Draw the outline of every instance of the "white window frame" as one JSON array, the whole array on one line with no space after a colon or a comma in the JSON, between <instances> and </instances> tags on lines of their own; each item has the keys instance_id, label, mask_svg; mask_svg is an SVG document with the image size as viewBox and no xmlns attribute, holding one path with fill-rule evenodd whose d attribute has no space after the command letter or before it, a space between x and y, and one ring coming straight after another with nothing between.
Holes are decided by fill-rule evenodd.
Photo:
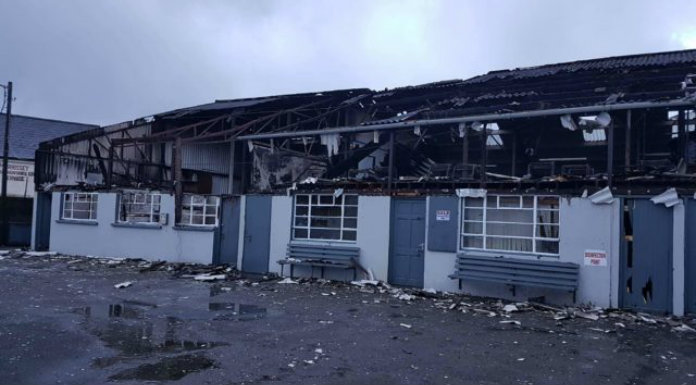
<instances>
[{"instance_id":1,"label":"white window frame","mask_svg":"<svg viewBox=\"0 0 696 385\"><path fill-rule=\"evenodd\" d=\"M560 249L560 236L561 232L560 223L560 197L553 195L527 195L494 194L483 196L482 208L482 220L466 220L466 213L465 198L460 198L460 229L459 250L473 250L500 253L508 253L530 255L538 255L554 257L559 257ZM492 222L487 220L487 215L488 209L505 210L505 209L516 210L525 210L532 211L532 215L533 219L531 223L499 221ZM533 229L532 236L498 235L489 235L487 232L487 223L506 224L522 224L531 225ZM532 251L524 251L493 248L487 247L487 238L526 239L531 240L532 244ZM558 219L557 223L548 223L558 228L558 237L542 237L537 235L538 217L539 210L543 211L556 212ZM558 243L559 247L559 253L550 253L537 251L537 241L554 242ZM554 209L544 208L539 208L538 203L540 198L553 198L558 200L558 208ZM475 237L480 237L482 240L481 247L464 247L464 240L466 236ZM476 223L480 223L482 228L481 233L465 233L465 222ZM501 207L500 202L500 198L509 198L511 197L518 198L519 202L518 206L512 207ZM523 197L533 197L533 207L523 207ZM489 200L496 199L495 207L488 207ZM477 209L479 207L467 207Z\"/></svg>"},{"instance_id":2,"label":"white window frame","mask_svg":"<svg viewBox=\"0 0 696 385\"><path fill-rule=\"evenodd\" d=\"M315 194L296 194L293 201L291 235L293 240L323 242L334 242L357 243L357 238L359 196L356 194L341 194L341 204L335 204L336 198L333 194ZM340 227L321 227L311 226L312 216L312 207L340 207L341 211L340 217L336 216L320 216L324 218L340 219ZM331 230L339 232L339 239L321 238L312 237L312 229L317 230ZM344 226L345 219L352 219L355 218L356 227L348 227ZM355 207L356 212L355 216L346 216L346 207ZM297 216L297 207L307 207L307 215ZM297 237L295 233L295 229L306 230L308 236L304 237ZM344 239L344 231L351 231L355 233L355 239ZM296 225L296 218L307 218L307 225ZM356 204L345 204L347 196L355 197ZM298 204L298 196L307 197L307 203ZM322 198L331 197L331 203L322 203ZM317 204L312 204L312 197L317 196Z\"/></svg>"},{"instance_id":3,"label":"white window frame","mask_svg":"<svg viewBox=\"0 0 696 385\"><path fill-rule=\"evenodd\" d=\"M62 192L61 211L61 219L73 221L96 222L97 220L98 193L94 192L87 193L81 192ZM82 218L75 218L75 212L74 203L88 203L90 207L85 211L88 212L88 219ZM68 202L68 197L71 197L70 202ZM70 209L68 209L68 203L70 203ZM77 210L81 212L86 210Z\"/></svg>"},{"instance_id":4,"label":"white window frame","mask_svg":"<svg viewBox=\"0 0 696 385\"><path fill-rule=\"evenodd\" d=\"M161 193L153 193L141 191L124 191L118 195L117 204L118 205L117 212L117 222L125 224L159 224L161 216ZM148 205L150 206L147 220L125 220L121 219L123 206L122 203L123 198L128 195L133 196L135 200L130 204L139 205ZM158 200L156 204L154 204L154 199ZM156 206L158 210L154 210Z\"/></svg>"},{"instance_id":5,"label":"white window frame","mask_svg":"<svg viewBox=\"0 0 696 385\"><path fill-rule=\"evenodd\" d=\"M215 227L219 226L220 204L221 200L219 196L196 194L184 194L182 198L182 214L180 220L176 225L192 227ZM194 208L202 208L202 213L203 223L194 223L193 218L194 218L193 211ZM191 212L188 217L188 221L184 221L184 212L188 206L191 208ZM215 214L208 214L207 212L209 207L215 207ZM193 201L198 197L204 198L202 203ZM206 223L208 218L214 218L214 224ZM215 202L212 204L208 203L208 199L214 198Z\"/></svg>"}]
</instances>

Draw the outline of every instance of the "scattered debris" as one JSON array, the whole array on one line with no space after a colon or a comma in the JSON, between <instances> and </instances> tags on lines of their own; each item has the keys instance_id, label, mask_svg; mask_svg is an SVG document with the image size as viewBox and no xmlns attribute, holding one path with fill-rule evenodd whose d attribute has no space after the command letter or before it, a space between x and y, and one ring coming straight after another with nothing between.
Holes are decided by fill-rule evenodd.
<instances>
[{"instance_id":1,"label":"scattered debris","mask_svg":"<svg viewBox=\"0 0 696 385\"><path fill-rule=\"evenodd\" d=\"M516 320L502 320L498 322L501 324L513 324L519 326L521 326L521 322Z\"/></svg>"},{"instance_id":2,"label":"scattered debris","mask_svg":"<svg viewBox=\"0 0 696 385\"><path fill-rule=\"evenodd\" d=\"M412 327L412 325L404 323L400 323L400 326L407 329L411 329Z\"/></svg>"},{"instance_id":3,"label":"scattered debris","mask_svg":"<svg viewBox=\"0 0 696 385\"><path fill-rule=\"evenodd\" d=\"M696 332L696 329L693 328L687 325L682 323L682 324L673 328L672 330L679 332Z\"/></svg>"},{"instance_id":4,"label":"scattered debris","mask_svg":"<svg viewBox=\"0 0 696 385\"><path fill-rule=\"evenodd\" d=\"M126 281L114 285L115 288L118 289L126 288L131 286L134 282L132 281Z\"/></svg>"},{"instance_id":5,"label":"scattered debris","mask_svg":"<svg viewBox=\"0 0 696 385\"><path fill-rule=\"evenodd\" d=\"M277 282L279 284L298 284L298 282L293 280L290 278L286 278L282 280Z\"/></svg>"},{"instance_id":6,"label":"scattered debris","mask_svg":"<svg viewBox=\"0 0 696 385\"><path fill-rule=\"evenodd\" d=\"M223 274L215 275L210 275L209 273L205 273L203 274L199 274L194 276L193 279L197 281L208 281L223 280L227 278L227 276Z\"/></svg>"},{"instance_id":7,"label":"scattered debris","mask_svg":"<svg viewBox=\"0 0 696 385\"><path fill-rule=\"evenodd\" d=\"M514 312L516 312L520 310L516 306L512 304L508 304L503 307L503 311L507 313Z\"/></svg>"}]
</instances>

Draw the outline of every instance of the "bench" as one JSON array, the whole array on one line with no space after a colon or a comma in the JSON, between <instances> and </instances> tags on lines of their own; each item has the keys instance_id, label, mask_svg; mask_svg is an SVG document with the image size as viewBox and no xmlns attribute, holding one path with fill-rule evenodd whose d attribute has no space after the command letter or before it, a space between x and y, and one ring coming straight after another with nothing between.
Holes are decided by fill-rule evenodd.
<instances>
[{"instance_id":1,"label":"bench","mask_svg":"<svg viewBox=\"0 0 696 385\"><path fill-rule=\"evenodd\" d=\"M459 253L455 263L455 272L448 277L459 280L459 289L461 290L463 280L472 280L502 283L512 286L512 292L515 296L515 286L541 287L568 291L573 293L573 302L575 302L576 293L579 277L579 265L573 263L510 258L467 255Z\"/></svg>"},{"instance_id":2,"label":"bench","mask_svg":"<svg viewBox=\"0 0 696 385\"><path fill-rule=\"evenodd\" d=\"M290 243L287 248L287 258L277 262L281 265L281 275L283 275L283 270L285 265L290 265L290 277L293 278L294 266L298 265L303 266L310 266L312 269L312 277L315 267L321 267L321 277L324 278L324 269L328 267L330 268L353 269L353 280L357 279L356 278L360 249L357 247L328 245L294 244Z\"/></svg>"}]
</instances>

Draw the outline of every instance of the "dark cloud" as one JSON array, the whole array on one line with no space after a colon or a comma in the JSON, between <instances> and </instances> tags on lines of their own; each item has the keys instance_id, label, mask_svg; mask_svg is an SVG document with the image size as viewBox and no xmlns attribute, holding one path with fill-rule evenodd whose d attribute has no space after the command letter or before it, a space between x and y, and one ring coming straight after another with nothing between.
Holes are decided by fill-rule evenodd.
<instances>
[{"instance_id":1,"label":"dark cloud","mask_svg":"<svg viewBox=\"0 0 696 385\"><path fill-rule=\"evenodd\" d=\"M491 70L605 56L696 47L696 30L691 22L696 6L692 1L663 2L627 0L610 2L597 0L578 2L546 0L509 1L501 0L477 1L308 1L211 1L69 0L0 0L0 82L15 81L16 113L87 122L108 124L216 99L353 87L384 88L454 78L465 78Z\"/></svg>"}]
</instances>

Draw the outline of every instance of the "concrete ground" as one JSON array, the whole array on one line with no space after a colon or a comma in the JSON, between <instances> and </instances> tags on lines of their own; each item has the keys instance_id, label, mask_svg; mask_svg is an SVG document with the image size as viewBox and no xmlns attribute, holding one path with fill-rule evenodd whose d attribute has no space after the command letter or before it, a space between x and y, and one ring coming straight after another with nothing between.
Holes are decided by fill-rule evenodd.
<instances>
[{"instance_id":1,"label":"concrete ground","mask_svg":"<svg viewBox=\"0 0 696 385\"><path fill-rule=\"evenodd\" d=\"M696 383L696 332L677 332L665 323L649 324L610 317L595 321L584 319L554 320L553 313L536 310L511 313L510 318L476 308L495 308L493 301L478 305L480 299L461 297L401 299L374 289L341 284L279 284L274 281L259 282L235 281L208 283L174 277L166 270L142 273L127 265L111 266L80 261L51 261L41 257L18 259L4 257L0 262L0 384L31 384L135 383L154 382L185 384L286 383L349 384L376 383L482 383L587 384ZM125 281L135 281L129 288L117 289L113 285ZM472 305L448 309L461 301ZM499 321L519 321L521 325Z\"/></svg>"}]
</instances>

